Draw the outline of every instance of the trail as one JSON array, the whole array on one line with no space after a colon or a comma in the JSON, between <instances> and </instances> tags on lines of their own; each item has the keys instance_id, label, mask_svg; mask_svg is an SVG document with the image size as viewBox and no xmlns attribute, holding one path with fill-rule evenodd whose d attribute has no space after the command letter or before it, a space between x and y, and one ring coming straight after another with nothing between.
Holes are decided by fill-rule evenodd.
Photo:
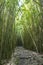
<instances>
[{"instance_id":1,"label":"trail","mask_svg":"<svg viewBox=\"0 0 43 65\"><path fill-rule=\"evenodd\" d=\"M8 61L10 62L4 65L43 65L43 55L41 55L38 53L28 50L27 50L22 47L17 47L16 46L15 51L12 55L12 57L10 61Z\"/></svg>"}]
</instances>

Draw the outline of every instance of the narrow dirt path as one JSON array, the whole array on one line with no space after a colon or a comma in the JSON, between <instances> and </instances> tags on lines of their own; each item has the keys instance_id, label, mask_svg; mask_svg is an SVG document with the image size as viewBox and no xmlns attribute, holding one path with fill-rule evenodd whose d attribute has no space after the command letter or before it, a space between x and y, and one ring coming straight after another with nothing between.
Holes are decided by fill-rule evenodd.
<instances>
[{"instance_id":1,"label":"narrow dirt path","mask_svg":"<svg viewBox=\"0 0 43 65\"><path fill-rule=\"evenodd\" d=\"M27 50L22 47L17 47L16 46L15 51L13 54L11 59L7 65L43 65L43 55L41 55L35 52L28 50Z\"/></svg>"}]
</instances>

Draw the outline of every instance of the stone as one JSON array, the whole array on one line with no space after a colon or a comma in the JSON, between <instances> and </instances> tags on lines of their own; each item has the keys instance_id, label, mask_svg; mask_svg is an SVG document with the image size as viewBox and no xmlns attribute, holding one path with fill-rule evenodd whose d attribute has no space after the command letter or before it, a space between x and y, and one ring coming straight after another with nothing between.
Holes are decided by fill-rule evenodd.
<instances>
[{"instance_id":1,"label":"stone","mask_svg":"<svg viewBox=\"0 0 43 65\"><path fill-rule=\"evenodd\" d=\"M27 50L22 47L17 47L16 46L15 51L12 55L12 56L11 60L10 60L8 65L43 65L43 55L41 55L38 53L28 50ZM6 65L7 65L7 64L6 63Z\"/></svg>"}]
</instances>

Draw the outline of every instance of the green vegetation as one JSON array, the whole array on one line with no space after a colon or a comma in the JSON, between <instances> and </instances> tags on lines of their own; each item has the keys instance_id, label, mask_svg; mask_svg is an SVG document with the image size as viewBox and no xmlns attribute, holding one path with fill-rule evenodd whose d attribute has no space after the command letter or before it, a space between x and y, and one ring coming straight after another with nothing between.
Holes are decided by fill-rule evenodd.
<instances>
[{"instance_id":1,"label":"green vegetation","mask_svg":"<svg viewBox=\"0 0 43 65\"><path fill-rule=\"evenodd\" d=\"M10 0L12 1L8 0L1 0L0 3L0 57L1 61L3 59L9 59L10 58L14 48L15 48L15 45L16 43L15 40L16 42L15 38L16 40L15 31L15 14L17 1Z\"/></svg>"},{"instance_id":2,"label":"green vegetation","mask_svg":"<svg viewBox=\"0 0 43 65\"><path fill-rule=\"evenodd\" d=\"M20 12L16 13L19 15L16 15L16 19L14 20L16 20L15 25L15 29L18 37L20 37L22 41L23 45L26 49L34 50L35 51L36 49L37 52L41 52L41 46L39 45L42 45L40 38L41 36L41 26L40 26L42 18L41 20L42 17L41 12L41 6L39 1L37 0L36 2L32 0L28 0L30 1L26 1L22 2L25 3L20 6L19 7L18 11ZM40 49L39 50L39 48L40 48Z\"/></svg>"},{"instance_id":3,"label":"green vegetation","mask_svg":"<svg viewBox=\"0 0 43 65\"><path fill-rule=\"evenodd\" d=\"M43 52L43 18L42 20L43 16L43 10L39 1L40 0L34 0L36 1L32 0L18 0L20 1L16 0L0 0L0 60L2 60L7 59L5 60L10 59L11 55L15 48L17 43L17 39L21 40L24 48L32 50L37 52L41 52L39 53Z\"/></svg>"}]
</instances>

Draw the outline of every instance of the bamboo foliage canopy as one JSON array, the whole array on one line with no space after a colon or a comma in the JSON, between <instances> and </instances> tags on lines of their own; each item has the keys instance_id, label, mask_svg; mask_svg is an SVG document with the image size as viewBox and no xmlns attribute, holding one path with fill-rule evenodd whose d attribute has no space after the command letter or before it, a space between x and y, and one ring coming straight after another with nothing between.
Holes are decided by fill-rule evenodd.
<instances>
[{"instance_id":1,"label":"bamboo foliage canopy","mask_svg":"<svg viewBox=\"0 0 43 65\"><path fill-rule=\"evenodd\" d=\"M17 41L18 39L22 41L23 46L27 49L33 50L39 52L43 52L43 25L42 14L43 14L41 10L41 6L39 0L0 0L0 60L3 59L1 60L5 59L9 59L10 58L12 53L14 52L14 48L16 47Z\"/></svg>"}]
</instances>

